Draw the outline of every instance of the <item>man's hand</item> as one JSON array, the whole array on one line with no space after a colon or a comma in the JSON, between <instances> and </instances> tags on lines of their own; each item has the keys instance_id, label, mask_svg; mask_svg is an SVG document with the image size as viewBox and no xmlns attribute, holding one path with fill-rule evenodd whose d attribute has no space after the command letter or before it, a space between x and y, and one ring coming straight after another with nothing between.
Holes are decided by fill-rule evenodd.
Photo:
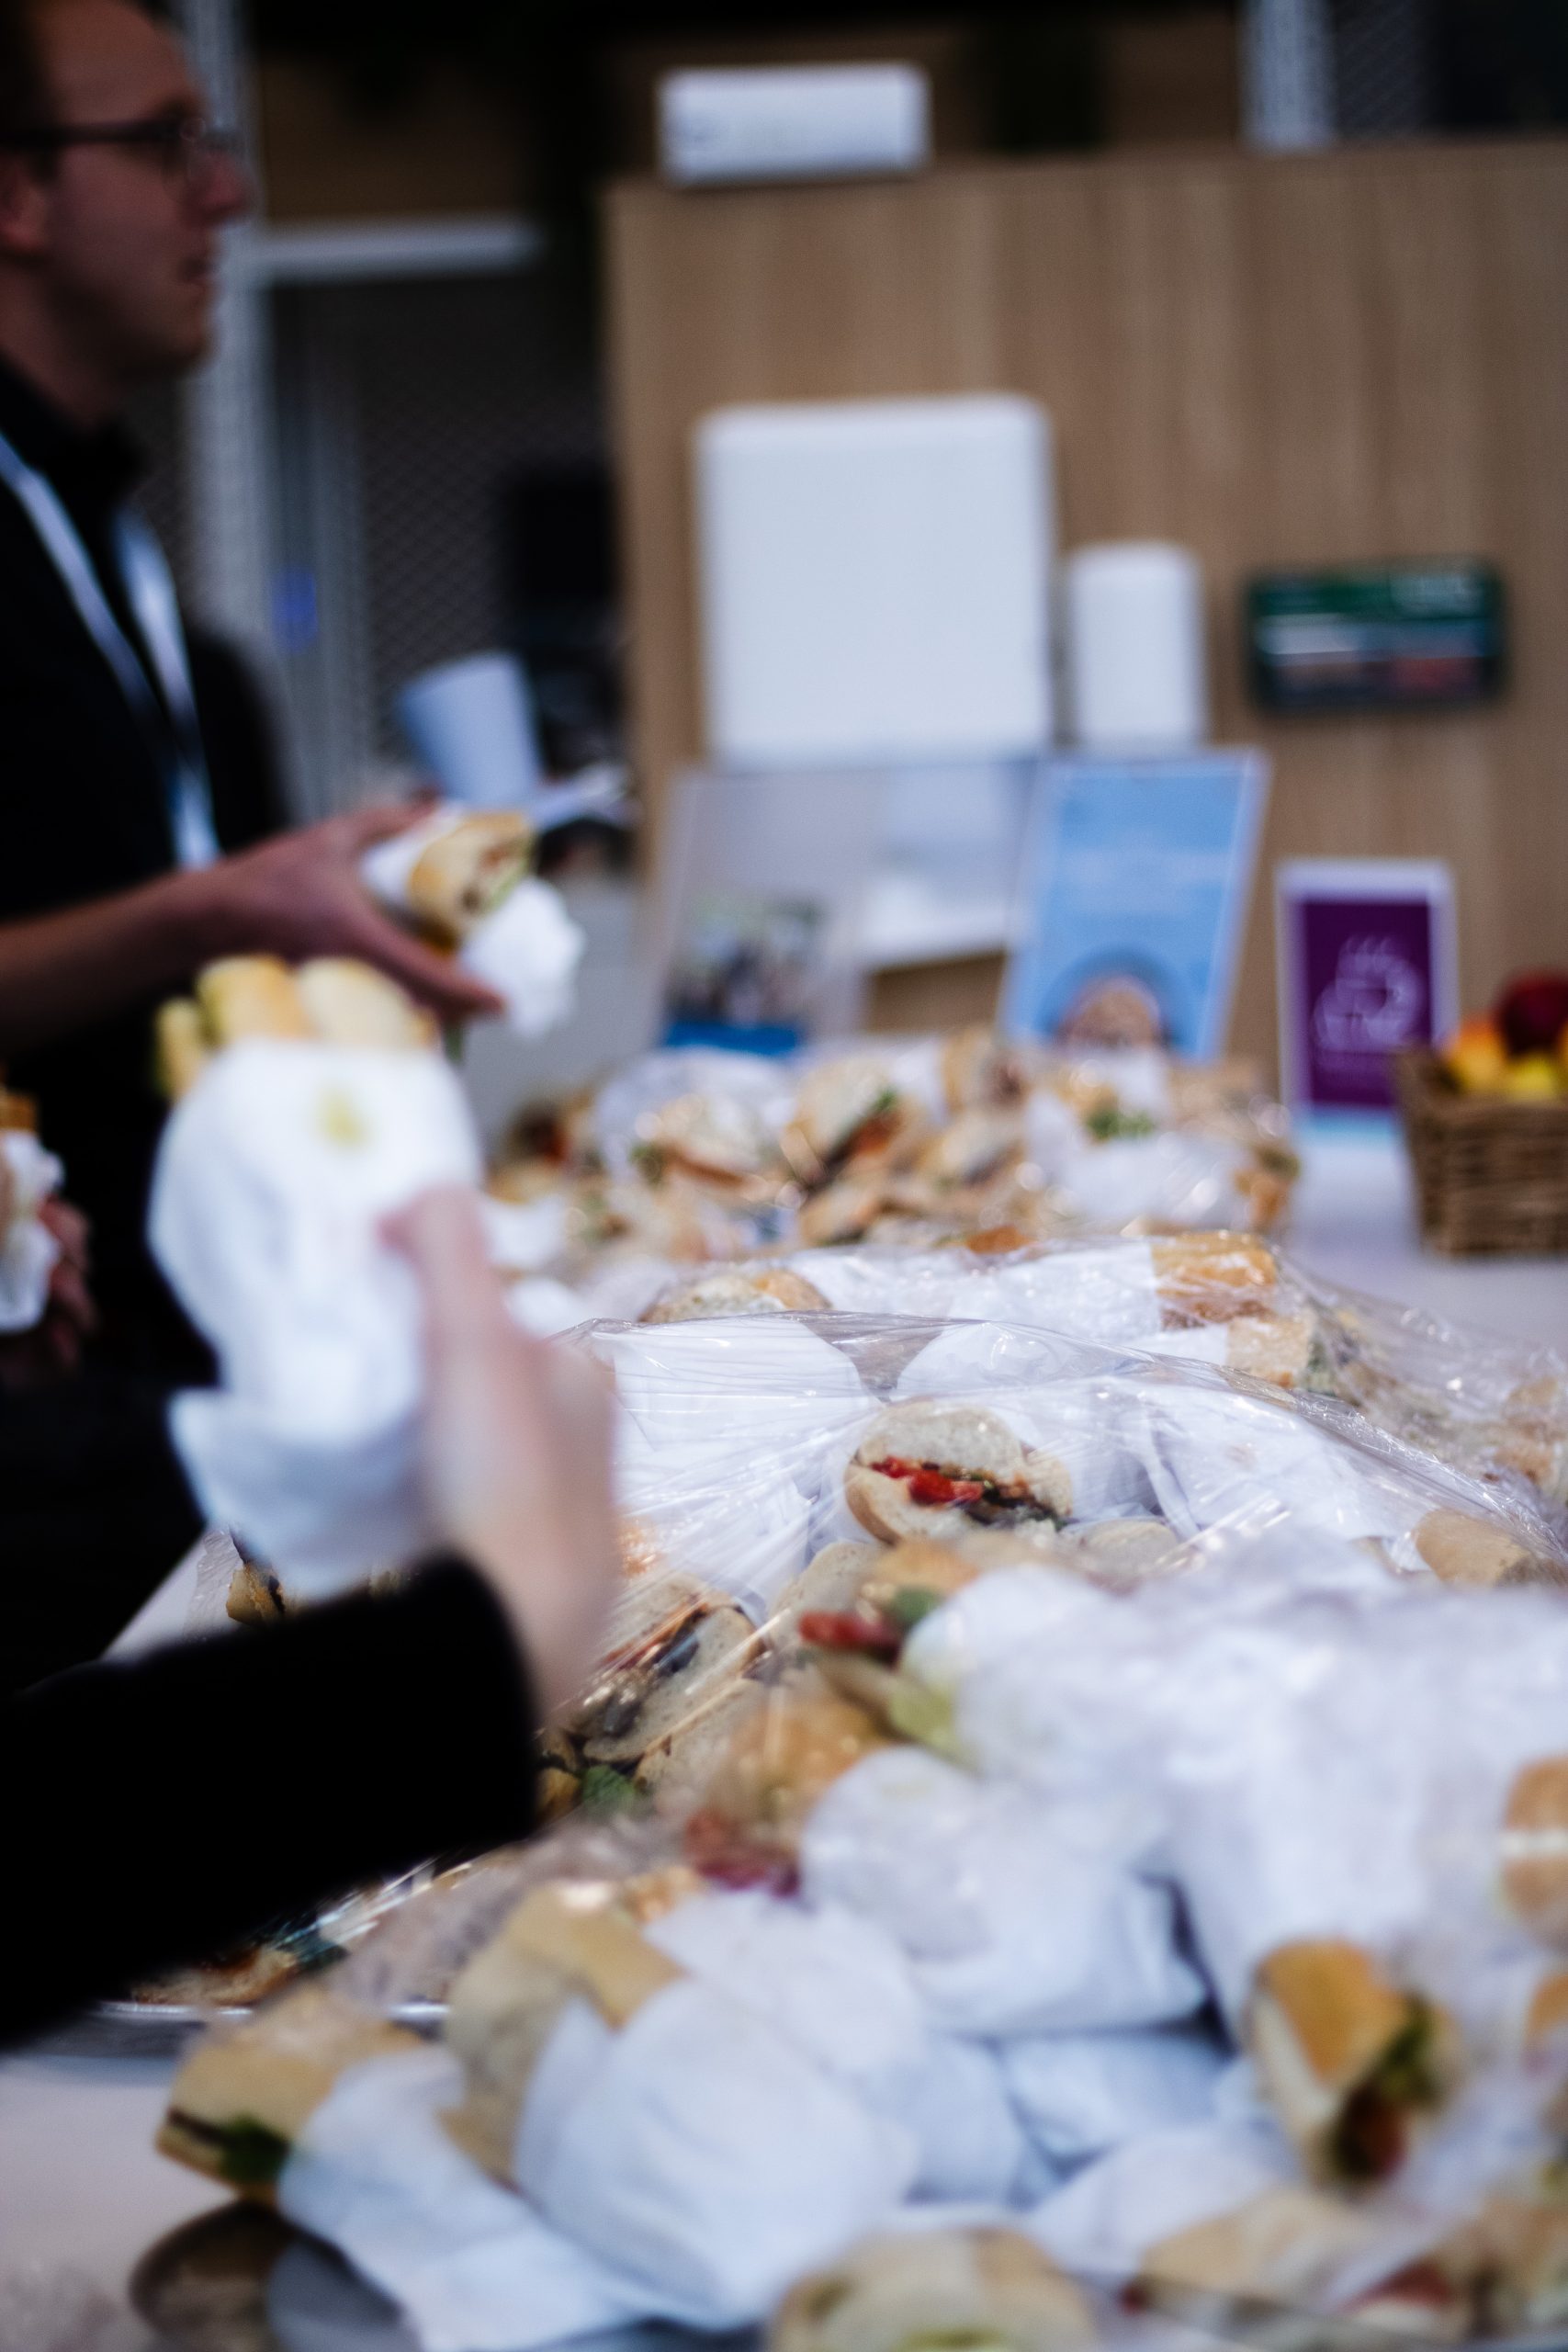
<instances>
[{"instance_id":1,"label":"man's hand","mask_svg":"<svg viewBox=\"0 0 1568 2352\"><path fill-rule=\"evenodd\" d=\"M441 1532L487 1577L514 1625L547 1713L580 1694L592 1668L621 1572L611 1488L611 1404L607 1378L594 1363L571 1349L527 1336L513 1321L490 1263L474 1197L457 1187L429 1192L386 1224L388 1238L411 1259L423 1295L428 1375L425 1428L427 1488Z\"/></svg>"},{"instance_id":2,"label":"man's hand","mask_svg":"<svg viewBox=\"0 0 1568 2352\"><path fill-rule=\"evenodd\" d=\"M493 992L464 973L456 963L407 933L378 908L359 876L358 861L367 848L404 830L424 813L417 805L384 804L334 818L287 834L183 877L204 959L224 955L265 950L292 961L325 955L355 956L385 971L446 1023L495 1015L505 1009Z\"/></svg>"}]
</instances>

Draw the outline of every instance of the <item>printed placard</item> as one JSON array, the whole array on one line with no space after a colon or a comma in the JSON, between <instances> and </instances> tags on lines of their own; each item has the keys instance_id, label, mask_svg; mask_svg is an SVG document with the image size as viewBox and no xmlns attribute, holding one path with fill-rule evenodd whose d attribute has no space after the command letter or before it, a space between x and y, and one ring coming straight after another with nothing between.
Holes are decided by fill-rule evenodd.
<instances>
[{"instance_id":1,"label":"printed placard","mask_svg":"<svg viewBox=\"0 0 1568 2352\"><path fill-rule=\"evenodd\" d=\"M1044 774L1023 884L1021 923L1002 996L1009 1030L1088 1047L1155 1045L1200 1059L1223 1052L1267 792L1267 763L1255 750L1228 750L1168 758L1075 757L1051 763Z\"/></svg>"},{"instance_id":2,"label":"printed placard","mask_svg":"<svg viewBox=\"0 0 1568 2352\"><path fill-rule=\"evenodd\" d=\"M1452 1025L1457 1009L1452 877L1445 865L1424 862L1368 860L1300 860L1282 863L1276 874L1276 912L1282 1085L1287 1101L1300 1114L1343 1119L1386 1120L1394 1107L1391 1057L1404 1049L1431 1044Z\"/></svg>"}]
</instances>

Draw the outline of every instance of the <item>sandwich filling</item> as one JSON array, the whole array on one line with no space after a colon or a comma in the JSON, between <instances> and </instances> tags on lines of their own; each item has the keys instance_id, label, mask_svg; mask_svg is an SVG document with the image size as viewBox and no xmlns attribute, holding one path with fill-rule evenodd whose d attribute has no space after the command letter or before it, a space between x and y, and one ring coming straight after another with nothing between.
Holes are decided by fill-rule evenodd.
<instances>
[{"instance_id":1,"label":"sandwich filling","mask_svg":"<svg viewBox=\"0 0 1568 2352\"><path fill-rule=\"evenodd\" d=\"M474 872L460 899L464 914L476 921L494 911L526 876L529 861L528 851L525 844L494 843L486 847L476 860Z\"/></svg>"},{"instance_id":2,"label":"sandwich filling","mask_svg":"<svg viewBox=\"0 0 1568 2352\"><path fill-rule=\"evenodd\" d=\"M175 2107L170 2109L167 2126L189 2145L191 2154L200 2154L204 2166L233 2188L253 2190L275 2186L292 2151L291 2143L273 2129L252 2116L238 2116L220 2125L194 2116Z\"/></svg>"},{"instance_id":3,"label":"sandwich filling","mask_svg":"<svg viewBox=\"0 0 1568 2352\"><path fill-rule=\"evenodd\" d=\"M1334 2128L1329 2152L1334 2172L1348 2182L1385 2179L1399 2167L1406 2153L1410 2115L1440 2104L1445 2089L1437 2018L1429 2004L1415 1994L1407 1996L1407 2019L1373 2066L1345 2099Z\"/></svg>"},{"instance_id":4,"label":"sandwich filling","mask_svg":"<svg viewBox=\"0 0 1568 2352\"><path fill-rule=\"evenodd\" d=\"M902 1587L872 1606L863 1603L850 1611L808 1611L800 1618L800 1639L808 1646L859 1655L888 1667L898 1663L908 1636L922 1620L942 1605L951 1595L920 1587Z\"/></svg>"},{"instance_id":5,"label":"sandwich filling","mask_svg":"<svg viewBox=\"0 0 1568 2352\"><path fill-rule=\"evenodd\" d=\"M981 1526L1008 1528L1034 1522L1060 1526L1063 1515L1021 1482L1002 1483L987 1476L966 1476L942 1467L939 1463L887 1455L869 1465L876 1474L903 1483L912 1502L933 1509L956 1509Z\"/></svg>"},{"instance_id":6,"label":"sandwich filling","mask_svg":"<svg viewBox=\"0 0 1568 2352\"><path fill-rule=\"evenodd\" d=\"M591 1738L618 1739L633 1729L640 1713L655 1689L690 1666L697 1656L702 1628L710 1611L702 1602L692 1602L640 1640L607 1659L604 1679L587 1699L579 1732Z\"/></svg>"}]
</instances>

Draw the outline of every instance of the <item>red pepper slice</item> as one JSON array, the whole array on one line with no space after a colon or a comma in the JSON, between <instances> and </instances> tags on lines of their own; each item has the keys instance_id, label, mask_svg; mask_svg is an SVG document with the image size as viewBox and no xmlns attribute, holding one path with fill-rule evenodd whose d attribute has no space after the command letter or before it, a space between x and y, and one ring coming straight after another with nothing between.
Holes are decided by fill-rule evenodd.
<instances>
[{"instance_id":1,"label":"red pepper slice","mask_svg":"<svg viewBox=\"0 0 1568 2352\"><path fill-rule=\"evenodd\" d=\"M816 1611L805 1612L800 1622L800 1637L807 1645L862 1654L894 1663L901 1653L903 1631L886 1619L861 1616L851 1612Z\"/></svg>"}]
</instances>

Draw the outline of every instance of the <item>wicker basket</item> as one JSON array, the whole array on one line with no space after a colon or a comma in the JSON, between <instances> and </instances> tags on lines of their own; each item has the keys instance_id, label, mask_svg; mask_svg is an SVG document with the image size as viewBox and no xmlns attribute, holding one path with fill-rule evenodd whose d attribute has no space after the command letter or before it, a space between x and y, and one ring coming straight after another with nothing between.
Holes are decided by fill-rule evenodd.
<instances>
[{"instance_id":1,"label":"wicker basket","mask_svg":"<svg viewBox=\"0 0 1568 2352\"><path fill-rule=\"evenodd\" d=\"M1568 1253L1568 1101L1507 1101L1460 1093L1449 1082L1433 1053L1422 1050L1396 1057L1396 1078L1408 1148L1416 1177L1422 1234L1427 1246L1450 1255Z\"/></svg>"}]
</instances>

